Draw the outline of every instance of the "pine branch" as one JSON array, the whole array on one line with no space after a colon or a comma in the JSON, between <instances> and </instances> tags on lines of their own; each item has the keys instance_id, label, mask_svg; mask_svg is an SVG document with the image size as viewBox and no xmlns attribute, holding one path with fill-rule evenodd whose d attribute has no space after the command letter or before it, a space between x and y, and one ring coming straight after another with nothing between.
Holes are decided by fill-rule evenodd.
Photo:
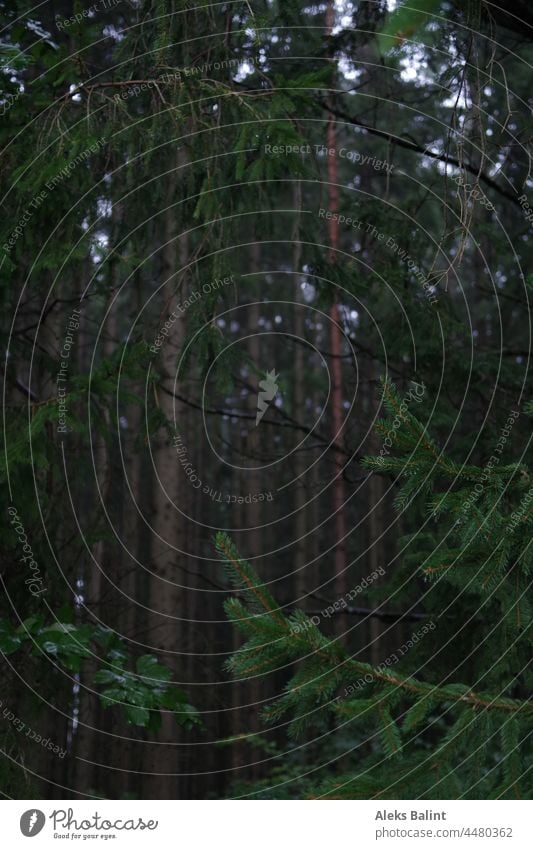
<instances>
[{"instance_id":1,"label":"pine branch","mask_svg":"<svg viewBox=\"0 0 533 849\"><path fill-rule=\"evenodd\" d=\"M291 622L281 611L270 594L266 591L248 563L240 558L233 544L225 534L219 533L216 538L216 547L224 556L235 584L242 589L279 628L276 641L246 646L233 656L231 669L238 672L240 666L239 661L244 659L247 675L268 669L271 664L271 657L268 652L314 662L323 661L325 667L320 671L321 676L334 672L344 680L358 676L371 676L374 680L397 688L414 697L428 697L437 702L452 701L490 710L500 710L512 713L533 714L533 703L521 703L514 700L475 692L465 685L457 684L441 687L360 662L349 657L338 641L325 638L314 624L302 613ZM264 624L259 616L248 617L244 615L241 619L233 620L240 629L255 632L260 637ZM251 668L245 653L248 649L259 659L263 653L264 661ZM302 627L302 616L307 626Z\"/></svg>"},{"instance_id":2,"label":"pine branch","mask_svg":"<svg viewBox=\"0 0 533 849\"><path fill-rule=\"evenodd\" d=\"M470 173L511 202L515 205L520 206L518 199L518 192L512 194L503 188L487 174L479 171L478 167L467 162L462 162L448 154L432 151L418 142L412 141L367 124L339 109L333 109L323 101L320 101L320 105L332 112L335 116L349 124L359 127L371 134L387 140L393 144L437 161L443 162Z\"/></svg>"}]
</instances>

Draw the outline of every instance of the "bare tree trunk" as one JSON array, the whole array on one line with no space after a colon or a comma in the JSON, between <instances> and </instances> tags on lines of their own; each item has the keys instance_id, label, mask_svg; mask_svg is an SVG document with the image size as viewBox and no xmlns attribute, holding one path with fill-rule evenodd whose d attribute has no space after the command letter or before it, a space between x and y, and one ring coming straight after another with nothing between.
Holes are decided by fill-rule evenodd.
<instances>
[{"instance_id":1,"label":"bare tree trunk","mask_svg":"<svg viewBox=\"0 0 533 849\"><path fill-rule=\"evenodd\" d=\"M161 655L161 660L172 668L175 678L180 679L186 665L178 658L183 646L184 633L183 576L184 521L176 506L179 502L178 465L176 452L171 432L162 427L153 445L153 471L154 477L151 561L148 640ZM188 240L186 236L178 236L175 219L176 211L174 205L183 178L177 169L168 179L167 204L170 208L165 213L164 245L162 250L163 300L163 323L175 308L177 291L183 288L186 275L178 276L178 243L180 268L184 267L188 258ZM153 775L147 780L152 798L179 798L180 783L177 777L179 770L178 748L170 744L176 743L178 731L174 717L170 713L164 714L157 740L171 745L146 746L146 771ZM179 392L175 377L179 355L183 347L185 331L183 318L179 317L170 327L170 331L159 353L163 385L171 392ZM165 392L157 390L158 404L164 416L174 426L181 409L173 397ZM177 168L187 162L185 151L180 147L177 156Z\"/></svg>"},{"instance_id":2,"label":"bare tree trunk","mask_svg":"<svg viewBox=\"0 0 533 849\"><path fill-rule=\"evenodd\" d=\"M306 393L305 370L305 349L302 343L305 336L304 306L302 300L300 268L301 262L302 247L300 239L301 198L301 182L294 183L293 200L294 206L298 210L293 233L293 251L292 264L294 275L294 334L297 340L295 346L293 385L294 408L292 412L294 418L305 423L305 399ZM301 606L306 593L311 589L307 581L307 510L306 506L307 496L305 478L306 466L305 455L298 449L295 454L294 465L295 486L294 491L295 524L294 569L294 597L297 605Z\"/></svg>"},{"instance_id":3,"label":"bare tree trunk","mask_svg":"<svg viewBox=\"0 0 533 849\"><path fill-rule=\"evenodd\" d=\"M334 450L334 477L332 485L332 500L334 528L334 572L335 576L334 591L337 597L343 596L348 590L346 543L345 491L343 475L343 454ZM343 427L343 400L342 351L342 332L340 324L340 313L337 293L335 291L330 311L331 335L331 374L332 426L334 443L342 445ZM331 263L336 264L339 241L338 220L336 216L339 206L339 197L337 167L337 137L335 116L329 111L327 128L328 164L328 207L330 212L334 213L328 221L330 252L329 257ZM334 25L334 0L328 0L326 12L326 34L330 38ZM342 632L343 628L340 616L335 618L337 632ZM328 95L328 104L333 107L333 94Z\"/></svg>"},{"instance_id":4,"label":"bare tree trunk","mask_svg":"<svg viewBox=\"0 0 533 849\"><path fill-rule=\"evenodd\" d=\"M384 539L382 535L386 526L386 513L383 497L385 488L382 476L371 474L368 484L369 499L368 506L368 529L369 537L368 542L369 548L368 567L369 573L375 571L380 567L385 565L385 550ZM382 641L381 636L389 627L384 621L375 617L370 617L370 660L373 665L377 665L382 661L381 652ZM377 381L377 367L374 361L371 361L370 366L371 379L369 383L370 420L374 421L377 415L377 402L375 396ZM370 441L370 454L378 454L380 446L373 432Z\"/></svg>"},{"instance_id":5,"label":"bare tree trunk","mask_svg":"<svg viewBox=\"0 0 533 849\"><path fill-rule=\"evenodd\" d=\"M101 713L97 697L91 691L97 666L95 658L88 658L83 662L78 684L73 687L72 699L76 714L72 717L71 740L73 755L71 771L71 786L83 788L84 792L95 792L97 781L97 769L92 763L97 760L99 734L96 730ZM101 553L102 545L98 541L93 548L92 556L85 552L77 571L85 606L93 617L101 614L100 602L102 595ZM102 440L98 439L94 449L95 459L95 481L91 480L91 488L85 487L78 493L81 512L91 516L93 522L99 522L101 517L100 501L96 487L97 482L100 489L105 488L105 463L102 459ZM76 360L80 373L87 373L89 366L88 354L92 341L88 333L89 319L94 308L90 300L82 308L77 338L78 342ZM82 289L86 287L90 278L92 262L89 255L84 264ZM94 317L98 325L102 317L99 313ZM80 442L78 449L81 453L84 449ZM79 410L80 417L84 415L84 409ZM98 792L104 792L99 787Z\"/></svg>"}]
</instances>

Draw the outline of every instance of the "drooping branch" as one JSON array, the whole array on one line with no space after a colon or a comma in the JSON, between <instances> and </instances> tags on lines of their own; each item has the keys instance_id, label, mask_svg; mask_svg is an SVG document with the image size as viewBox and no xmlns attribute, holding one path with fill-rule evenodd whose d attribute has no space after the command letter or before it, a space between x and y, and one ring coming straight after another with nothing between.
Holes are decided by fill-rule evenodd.
<instances>
[{"instance_id":1,"label":"drooping branch","mask_svg":"<svg viewBox=\"0 0 533 849\"><path fill-rule=\"evenodd\" d=\"M313 428L299 423L283 411L276 407L277 413L285 420L281 422L264 417L263 423L280 427L301 431L309 435L319 436L330 449L353 459L361 459L361 455L351 452L335 442L328 441L325 437L321 437L320 434L316 434ZM255 421L255 414L249 414L226 409L207 408L169 389L162 383L158 383L157 386L162 392L173 397L186 405L198 410L209 416L227 416L242 420L251 420Z\"/></svg>"},{"instance_id":2,"label":"drooping branch","mask_svg":"<svg viewBox=\"0 0 533 849\"><path fill-rule=\"evenodd\" d=\"M384 139L402 148L427 157L453 166L470 173L502 196L519 207L518 192L514 195L507 191L486 173L480 172L478 167L465 162L461 162L451 155L430 150L421 144L372 126L365 123L337 108L333 108L324 101L319 101L324 108L346 123L356 126L371 134Z\"/></svg>"},{"instance_id":3,"label":"drooping branch","mask_svg":"<svg viewBox=\"0 0 533 849\"><path fill-rule=\"evenodd\" d=\"M279 641L289 641L296 655L301 650L306 655L321 659L326 669L344 668L347 674L369 675L376 680L398 688L416 697L442 701L462 702L478 708L503 710L512 713L533 714L533 704L529 701L520 702L504 697L475 692L465 686L464 691L458 694L457 686L440 686L392 671L379 666L372 666L348 655L338 641L310 645L306 629L296 629L270 596L264 597L264 585L257 577L247 562L242 560L225 534L220 533L217 537L217 548L233 570L234 583L253 597L264 614L246 617L247 637L252 623L256 622L257 634L262 634L263 615L269 616L279 629ZM263 646L244 644L236 658L247 663L247 675L269 671L270 661L268 657L263 657ZM240 620L234 620L236 625L240 628ZM249 664L253 658L254 664L251 668Z\"/></svg>"}]
</instances>

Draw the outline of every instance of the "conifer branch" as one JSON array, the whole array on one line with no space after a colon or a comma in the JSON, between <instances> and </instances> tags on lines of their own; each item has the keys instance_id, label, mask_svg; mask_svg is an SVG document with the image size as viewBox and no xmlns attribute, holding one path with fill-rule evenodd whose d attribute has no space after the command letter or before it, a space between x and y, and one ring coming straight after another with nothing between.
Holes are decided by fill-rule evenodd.
<instances>
[{"instance_id":1,"label":"conifer branch","mask_svg":"<svg viewBox=\"0 0 533 849\"><path fill-rule=\"evenodd\" d=\"M450 701L464 703L478 708L528 714L533 713L533 703L518 703L513 700L478 694L463 685L452 685L441 687L420 681L412 677L405 677L350 658L338 641L327 640L305 615L301 613L302 620L292 621L283 615L270 594L260 589L261 584L249 564L240 558L231 542L225 534L219 533L216 539L216 547L223 555L231 568L236 584L240 582L244 591L252 594L264 612L269 615L280 629L276 637L280 654L283 650L295 658L304 651L304 660L311 658L313 663L320 659L325 665L319 676L332 671L343 681L354 675L368 676L387 685L391 685L417 697L424 697L436 702ZM231 670L249 675L268 670L272 665L272 659L266 654L273 648L266 639L263 645L248 644L242 647L232 660ZM250 651L257 659L263 654L265 660L249 665ZM346 702L340 701L336 706L336 710L343 710ZM261 624L257 621L256 632L261 633ZM237 627L242 622L242 618L234 620ZM292 687L290 692L294 695L299 687ZM246 627L250 628L250 619L246 619Z\"/></svg>"}]
</instances>

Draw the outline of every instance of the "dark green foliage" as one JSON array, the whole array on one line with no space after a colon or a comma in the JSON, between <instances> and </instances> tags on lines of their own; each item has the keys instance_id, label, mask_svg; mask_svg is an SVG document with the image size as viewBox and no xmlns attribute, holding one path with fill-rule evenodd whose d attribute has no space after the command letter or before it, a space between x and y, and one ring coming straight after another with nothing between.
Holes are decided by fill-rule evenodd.
<instances>
[{"instance_id":1,"label":"dark green foliage","mask_svg":"<svg viewBox=\"0 0 533 849\"><path fill-rule=\"evenodd\" d=\"M113 632L99 626L77 625L70 622L56 622L51 625L45 624L41 616L32 616L15 628L7 620L0 620L0 649L6 656L14 655L13 661L17 663L17 653L21 655L28 649L38 671L40 658L44 653L51 660L56 675L81 672L83 658L95 657L95 651L104 651L101 668L92 676L102 703L106 707L123 709L126 721L130 724L157 730L161 723L161 710L171 711L179 724L189 728L201 723L194 706L188 704L184 692L171 684L172 672L152 655L140 655L135 662L135 672L127 670L134 663L123 641Z\"/></svg>"},{"instance_id":2,"label":"dark green foliage","mask_svg":"<svg viewBox=\"0 0 533 849\"><path fill-rule=\"evenodd\" d=\"M530 44L508 5L406 0L388 14L385 0L348 3L331 36L325 32L324 5L285 1L195 5L185 0L123 2L61 30L57 21L72 12L71 2L1 4L0 99L4 215L0 222L0 306L5 410L0 482L21 520L45 593L28 592L30 573L9 513L0 515L2 606L0 640L8 679L4 699L32 719L45 704L59 711L43 717L70 746L65 764L31 762L51 797L70 782L80 792L107 796L134 780L133 794L248 795L264 798L526 798L531 795L531 492L529 355L533 276L522 271L530 241L528 206L516 199L530 187ZM328 376L330 339L325 317L336 300L341 310L343 400L357 398L342 434L350 579L366 568L367 552L390 519L387 541L377 550L387 577L364 592L367 614L341 613L348 633L340 640L308 611L335 590L330 486L332 463ZM301 485L309 503L304 547L312 564L303 581L294 578L296 490L281 489L273 502L228 503L218 496L242 491L253 476L258 489L275 490L279 474L321 454L314 471ZM149 533L160 505L154 459L161 445L170 446L163 467L175 471L180 542L159 560L164 544ZM44 791L28 783L21 737L5 726L0 789L22 799ZM331 155L324 152L332 107L336 114L338 213L359 220L361 227L339 226L339 253L331 252L328 224ZM67 431L60 434L57 376L69 313L77 307L83 316L69 353ZM279 371L279 409L270 408L263 430L251 431L257 382L273 366ZM101 732L121 741L123 728L144 745L142 766L134 746L111 747L109 775L87 776L86 765L100 760ZM372 665L367 638L374 611L398 614L382 643L388 661ZM173 347L150 350L172 308L197 291L202 295L183 312ZM225 603L231 628L221 618L222 571L209 541L213 528L236 529L216 542L233 597ZM185 444L187 459L215 497L191 487L173 449L176 436ZM297 348L291 340L302 298L311 311L304 317L304 374L296 374ZM158 784L157 756L175 733L181 758L160 770L170 783ZM153 621L161 578L160 600L177 585L182 608ZM186 749L200 723L189 698L205 713L206 738L223 744ZM374 527L364 515L376 502L367 485L379 480L387 490ZM277 460L303 435L311 437L285 462L254 474L249 464ZM238 759L243 750L259 761L252 782ZM266 730L246 732L256 700ZM261 333L259 361L239 337ZM267 147L305 146L310 152L269 155ZM400 644L424 625L433 625L404 653ZM230 275L235 283L206 291L203 284ZM372 156L395 165L391 172L369 166ZM230 652L225 670L239 682L232 691L220 668ZM187 776L177 790L170 778L181 769ZM132 91L131 80L146 80L145 89ZM325 414L310 435L316 408ZM235 630L245 639L235 652ZM259 304L252 326L249 305Z\"/></svg>"},{"instance_id":3,"label":"dark green foliage","mask_svg":"<svg viewBox=\"0 0 533 849\"><path fill-rule=\"evenodd\" d=\"M288 723L289 737L300 738L311 728L316 735L326 732L342 737L348 755L334 778L325 778L326 768L313 777L312 786L295 784L301 793L337 798L455 798L467 796L489 798L530 798L532 760L529 742L533 724L533 705L525 696L533 684L529 664L531 640L530 581L531 555L526 541L531 538L531 511L517 517L517 509L530 484L529 470L522 464L493 462L493 467L460 464L441 449L412 410L390 382L383 383L383 401L388 416L376 425L381 436L394 433L394 447L383 456L366 458L366 467L398 476L397 509L429 523L427 557L416 532L417 551L395 578L398 587L414 570L427 582L424 603L432 625L421 631L420 645L403 654L401 650L378 668L356 660L339 640L325 637L307 615L298 611L285 616L225 535L219 535L216 542L232 581L243 597L226 602L226 614L247 639L226 666L236 678L249 678L287 669L287 664L295 665L283 693L261 712L266 723ZM470 676L465 683L457 680L457 656L447 650L449 645L461 645L462 671ZM480 481L485 485L474 506L472 494ZM468 615L468 628L456 617ZM349 759L356 759L357 768L349 768ZM261 786L247 790L262 794Z\"/></svg>"}]
</instances>

